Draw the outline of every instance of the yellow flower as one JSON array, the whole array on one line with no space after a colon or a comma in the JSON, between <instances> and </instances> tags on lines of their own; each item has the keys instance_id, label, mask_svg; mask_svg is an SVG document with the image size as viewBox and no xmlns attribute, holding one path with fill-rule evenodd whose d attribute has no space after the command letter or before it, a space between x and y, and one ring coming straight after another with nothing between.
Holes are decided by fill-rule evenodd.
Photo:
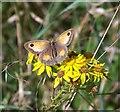
<instances>
[{"instance_id":1,"label":"yellow flower","mask_svg":"<svg viewBox=\"0 0 120 112\"><path fill-rule=\"evenodd\" d=\"M62 78L64 74L64 71L59 71L58 73L53 73L53 76L55 76L56 77L54 81L54 88L56 88L62 82ZM57 77L56 76L57 76Z\"/></svg>"},{"instance_id":2,"label":"yellow flower","mask_svg":"<svg viewBox=\"0 0 120 112\"><path fill-rule=\"evenodd\" d=\"M32 72L33 71L39 70L38 71L37 75L40 75L46 70L48 76L51 77L52 72L52 68L49 66L47 66L43 64L38 60L38 56L29 52L28 57L28 59L26 63L27 64L33 63L31 62L34 61Z\"/></svg>"},{"instance_id":3,"label":"yellow flower","mask_svg":"<svg viewBox=\"0 0 120 112\"><path fill-rule=\"evenodd\" d=\"M87 65L82 67L79 69L79 72L73 71L73 75L74 74L71 78L71 82L74 82L79 81L79 85L81 83L83 85L84 85L86 81L87 83L90 79L90 75L88 70L88 66Z\"/></svg>"},{"instance_id":4,"label":"yellow flower","mask_svg":"<svg viewBox=\"0 0 120 112\"><path fill-rule=\"evenodd\" d=\"M28 55L28 59L26 63L27 64L33 63L33 68L32 72L33 71L39 70L38 71L37 75L41 75L42 73L46 71L47 75L50 77L51 77L51 73L55 77L54 82L54 88L55 88L61 83L64 81L65 81L72 84L73 85L84 85L88 83L88 82L92 83L93 82L98 82L102 79L107 79L106 75L109 73L108 71L104 69L104 63L100 63L98 60L94 59L91 62L91 57L89 58L88 59L85 55L77 54L76 53L72 51L73 52L68 53L68 55L67 57L62 63L51 66L44 65L44 64L40 62L37 55L30 53ZM52 67L57 71L57 73L52 73L52 71Z\"/></svg>"},{"instance_id":5,"label":"yellow flower","mask_svg":"<svg viewBox=\"0 0 120 112\"><path fill-rule=\"evenodd\" d=\"M64 71L64 76L62 77L66 82L71 83L75 85L82 84L80 85L84 85L87 82L99 82L101 78L102 80L103 78L106 79L106 76L105 75L109 74L107 73L109 72L104 69L103 68L104 64L100 63L95 58L92 63L90 58L88 59L83 55L79 54L78 56L77 54L72 52L72 54L71 52L63 63L61 63L60 67L57 68L58 71Z\"/></svg>"},{"instance_id":6,"label":"yellow flower","mask_svg":"<svg viewBox=\"0 0 120 112\"><path fill-rule=\"evenodd\" d=\"M68 82L70 82L70 78L66 75L65 76L65 72L62 70L58 71L57 73L53 73L53 76L57 76L54 81L54 88L56 88L63 80L63 79L67 81Z\"/></svg>"},{"instance_id":7,"label":"yellow flower","mask_svg":"<svg viewBox=\"0 0 120 112\"><path fill-rule=\"evenodd\" d=\"M87 64L86 66L81 67L80 70L81 78L80 76L81 82L82 85L86 82L90 80L90 76Z\"/></svg>"},{"instance_id":8,"label":"yellow flower","mask_svg":"<svg viewBox=\"0 0 120 112\"><path fill-rule=\"evenodd\" d=\"M85 81L85 77L83 73L82 75L79 70L81 70L79 69L87 64L86 56L85 58L84 55L79 54L79 55L74 54L70 54L57 70L61 70L59 71L63 70L65 74L64 74L63 78L68 82L73 82L77 81L81 76L82 83L83 85Z\"/></svg>"},{"instance_id":9,"label":"yellow flower","mask_svg":"<svg viewBox=\"0 0 120 112\"><path fill-rule=\"evenodd\" d=\"M103 68L105 63L100 63L98 60L94 59L92 63L88 64L91 66L90 74L94 77L94 81L93 79L94 82L99 82L101 78L102 79L107 79L106 76L109 72Z\"/></svg>"},{"instance_id":10,"label":"yellow flower","mask_svg":"<svg viewBox=\"0 0 120 112\"><path fill-rule=\"evenodd\" d=\"M43 64L39 61L33 64L33 66L34 66L32 71L34 71L38 70L37 76L38 75L40 75L46 70L48 76L51 77L52 72L52 68L49 66L47 66Z\"/></svg>"}]
</instances>

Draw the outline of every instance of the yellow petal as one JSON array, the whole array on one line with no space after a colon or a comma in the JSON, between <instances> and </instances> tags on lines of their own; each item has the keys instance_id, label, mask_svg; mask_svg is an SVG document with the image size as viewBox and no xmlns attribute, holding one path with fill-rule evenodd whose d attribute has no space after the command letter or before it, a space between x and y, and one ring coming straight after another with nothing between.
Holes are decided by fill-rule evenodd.
<instances>
[{"instance_id":1,"label":"yellow petal","mask_svg":"<svg viewBox=\"0 0 120 112\"><path fill-rule=\"evenodd\" d=\"M97 79L97 82L101 81L100 80L99 76Z\"/></svg>"},{"instance_id":2,"label":"yellow petal","mask_svg":"<svg viewBox=\"0 0 120 112\"><path fill-rule=\"evenodd\" d=\"M85 73L82 73L81 76L81 84L83 85L84 84L86 80L86 76Z\"/></svg>"},{"instance_id":3,"label":"yellow petal","mask_svg":"<svg viewBox=\"0 0 120 112\"><path fill-rule=\"evenodd\" d=\"M78 58L75 60L78 62L85 58L83 55L78 55Z\"/></svg>"},{"instance_id":4,"label":"yellow petal","mask_svg":"<svg viewBox=\"0 0 120 112\"><path fill-rule=\"evenodd\" d=\"M35 67L31 70L34 71L35 71L41 67L43 65L40 63L36 62L36 64L35 62L33 66Z\"/></svg>"},{"instance_id":5,"label":"yellow petal","mask_svg":"<svg viewBox=\"0 0 120 112\"><path fill-rule=\"evenodd\" d=\"M53 76L57 76L57 73L53 73L52 72Z\"/></svg>"},{"instance_id":6,"label":"yellow petal","mask_svg":"<svg viewBox=\"0 0 120 112\"><path fill-rule=\"evenodd\" d=\"M71 65L70 68L68 72L66 73L68 76L72 76L73 74L73 70Z\"/></svg>"},{"instance_id":7,"label":"yellow petal","mask_svg":"<svg viewBox=\"0 0 120 112\"><path fill-rule=\"evenodd\" d=\"M30 64L31 62L32 61L28 59L26 62L26 64Z\"/></svg>"},{"instance_id":8,"label":"yellow petal","mask_svg":"<svg viewBox=\"0 0 120 112\"><path fill-rule=\"evenodd\" d=\"M38 71L37 75L41 75L44 71L45 70L45 66L41 66L41 67Z\"/></svg>"},{"instance_id":9,"label":"yellow petal","mask_svg":"<svg viewBox=\"0 0 120 112\"><path fill-rule=\"evenodd\" d=\"M97 77L95 75L94 78L94 82L96 82Z\"/></svg>"},{"instance_id":10,"label":"yellow petal","mask_svg":"<svg viewBox=\"0 0 120 112\"><path fill-rule=\"evenodd\" d=\"M78 58L76 60L77 63L81 63L87 60L86 59L83 55Z\"/></svg>"},{"instance_id":11,"label":"yellow petal","mask_svg":"<svg viewBox=\"0 0 120 112\"><path fill-rule=\"evenodd\" d=\"M67 73L70 68L69 66L66 66L64 70L65 70L65 73Z\"/></svg>"},{"instance_id":12,"label":"yellow petal","mask_svg":"<svg viewBox=\"0 0 120 112\"><path fill-rule=\"evenodd\" d=\"M92 75L94 75L94 73L92 72L89 73Z\"/></svg>"},{"instance_id":13,"label":"yellow petal","mask_svg":"<svg viewBox=\"0 0 120 112\"><path fill-rule=\"evenodd\" d=\"M50 66L46 66L46 71L48 76L51 77L52 70Z\"/></svg>"},{"instance_id":14,"label":"yellow petal","mask_svg":"<svg viewBox=\"0 0 120 112\"><path fill-rule=\"evenodd\" d=\"M29 52L28 56L28 60L27 60L26 64L28 64L32 63L33 58L35 55Z\"/></svg>"},{"instance_id":15,"label":"yellow petal","mask_svg":"<svg viewBox=\"0 0 120 112\"><path fill-rule=\"evenodd\" d=\"M56 69L60 68L56 65L51 66Z\"/></svg>"},{"instance_id":16,"label":"yellow petal","mask_svg":"<svg viewBox=\"0 0 120 112\"><path fill-rule=\"evenodd\" d=\"M62 78L57 78L59 77L55 78L54 83L54 88L55 88L59 85L62 80Z\"/></svg>"},{"instance_id":17,"label":"yellow petal","mask_svg":"<svg viewBox=\"0 0 120 112\"><path fill-rule=\"evenodd\" d=\"M90 74L88 73L86 73L86 77L87 75L89 80L90 78Z\"/></svg>"},{"instance_id":18,"label":"yellow petal","mask_svg":"<svg viewBox=\"0 0 120 112\"><path fill-rule=\"evenodd\" d=\"M67 64L68 66L72 66L74 64L75 60L74 58L73 61L72 59L69 63L68 61Z\"/></svg>"},{"instance_id":19,"label":"yellow petal","mask_svg":"<svg viewBox=\"0 0 120 112\"><path fill-rule=\"evenodd\" d=\"M61 66L56 70L63 70L65 67L65 65Z\"/></svg>"},{"instance_id":20,"label":"yellow petal","mask_svg":"<svg viewBox=\"0 0 120 112\"><path fill-rule=\"evenodd\" d=\"M104 66L105 64L106 63L101 63L100 66Z\"/></svg>"},{"instance_id":21,"label":"yellow petal","mask_svg":"<svg viewBox=\"0 0 120 112\"><path fill-rule=\"evenodd\" d=\"M79 68L81 67L81 64L75 63L74 65Z\"/></svg>"},{"instance_id":22,"label":"yellow petal","mask_svg":"<svg viewBox=\"0 0 120 112\"><path fill-rule=\"evenodd\" d=\"M80 73L79 73L75 71L73 71L73 74L68 76L71 78L73 78L80 77Z\"/></svg>"},{"instance_id":23,"label":"yellow petal","mask_svg":"<svg viewBox=\"0 0 120 112\"><path fill-rule=\"evenodd\" d=\"M73 68L76 72L79 72L79 69L74 63Z\"/></svg>"},{"instance_id":24,"label":"yellow petal","mask_svg":"<svg viewBox=\"0 0 120 112\"><path fill-rule=\"evenodd\" d=\"M33 66L42 65L42 64L39 60L37 63L36 61L33 65Z\"/></svg>"},{"instance_id":25,"label":"yellow petal","mask_svg":"<svg viewBox=\"0 0 120 112\"><path fill-rule=\"evenodd\" d=\"M63 76L64 80L67 80L65 81L70 82L70 78L66 75Z\"/></svg>"},{"instance_id":26,"label":"yellow petal","mask_svg":"<svg viewBox=\"0 0 120 112\"><path fill-rule=\"evenodd\" d=\"M78 75L77 77L75 77L73 78L73 82L77 80L79 77Z\"/></svg>"}]
</instances>

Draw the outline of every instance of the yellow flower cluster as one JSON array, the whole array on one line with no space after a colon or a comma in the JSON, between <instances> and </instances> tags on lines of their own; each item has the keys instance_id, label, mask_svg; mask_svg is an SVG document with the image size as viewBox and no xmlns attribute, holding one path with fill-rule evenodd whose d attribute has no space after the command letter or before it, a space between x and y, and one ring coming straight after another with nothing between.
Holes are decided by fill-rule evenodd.
<instances>
[{"instance_id":1,"label":"yellow flower cluster","mask_svg":"<svg viewBox=\"0 0 120 112\"><path fill-rule=\"evenodd\" d=\"M109 72L103 68L104 66L104 62L103 64L98 61L95 59L94 58L91 62L91 58L86 57L85 55L77 54L75 52L71 52L67 55L69 56L64 60L65 61L59 64L60 65L52 66L47 66L43 64L39 61L37 56L33 54L29 53L29 57L26 63L28 64L33 62L32 61L34 60L33 67L33 71L39 70L38 71L38 75L40 75L45 71L50 78L52 74L55 78L54 83L54 88L55 88L61 83L64 81L65 81L71 84L76 85L84 85L89 82L99 82L101 78L102 79L106 79L106 77ZM56 72L52 72L52 67L54 67L56 70Z\"/></svg>"}]
</instances>

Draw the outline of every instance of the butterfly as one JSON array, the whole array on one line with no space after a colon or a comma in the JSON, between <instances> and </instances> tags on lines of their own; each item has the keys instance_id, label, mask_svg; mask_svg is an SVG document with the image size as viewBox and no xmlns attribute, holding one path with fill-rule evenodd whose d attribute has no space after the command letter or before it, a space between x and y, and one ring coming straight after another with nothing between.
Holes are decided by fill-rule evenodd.
<instances>
[{"instance_id":1,"label":"butterfly","mask_svg":"<svg viewBox=\"0 0 120 112\"><path fill-rule=\"evenodd\" d=\"M67 56L68 52L67 47L71 42L73 37L73 33L74 33L73 29L69 29L65 31L59 36L55 39L51 41L45 40L37 40L29 41L24 44L25 49L34 54L37 54L38 55L39 61L46 65L53 65L64 61Z\"/></svg>"}]
</instances>

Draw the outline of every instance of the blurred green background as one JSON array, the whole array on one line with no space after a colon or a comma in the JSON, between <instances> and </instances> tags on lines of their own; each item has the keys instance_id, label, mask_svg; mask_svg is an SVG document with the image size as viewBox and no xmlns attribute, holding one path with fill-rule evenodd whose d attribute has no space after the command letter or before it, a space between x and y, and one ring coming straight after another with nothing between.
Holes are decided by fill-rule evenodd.
<instances>
[{"instance_id":1,"label":"blurred green background","mask_svg":"<svg viewBox=\"0 0 120 112\"><path fill-rule=\"evenodd\" d=\"M2 62L2 83L0 83L2 86L2 99L0 109L7 110L17 110L21 109L28 110L35 110L37 104L38 109L41 109L43 104L48 105L50 102L50 98L52 94L53 88L53 79L49 79L48 76L44 84L41 83L44 81L44 75L38 76L36 72L32 72L32 68L31 65L26 65L27 56L27 52L24 48L24 43L30 40L43 39L50 39L53 37L58 35L66 30L70 28L74 28L75 32L73 41L69 47L69 50L74 50L78 53L84 54L87 52L94 52L110 22L110 21L116 10L119 2L92 3L88 2L87 3L83 2L24 2L19 2L15 3L9 2L5 2L7 3L2 3L2 52L0 52L0 58ZM120 70L120 64L118 58L120 54L120 42L117 42L114 46L110 47L108 51L100 60L102 63L106 63L105 66L110 72L109 77L112 80L102 81L98 89L100 94L93 97L87 94L89 93L84 93L84 96L94 104L98 110L113 110L120 109L119 103L118 101L120 88L119 90L118 86L119 82L118 81ZM98 52L97 51L96 59L115 41L118 33L120 19L119 16L120 9L111 25L109 30ZM71 104L70 109L85 110L90 110L91 108L89 104L81 97L77 95ZM57 109L62 109L63 104ZM109 94L103 94L107 92ZM19 100L21 96L22 100ZM20 91L22 93L20 96Z\"/></svg>"}]
</instances>

